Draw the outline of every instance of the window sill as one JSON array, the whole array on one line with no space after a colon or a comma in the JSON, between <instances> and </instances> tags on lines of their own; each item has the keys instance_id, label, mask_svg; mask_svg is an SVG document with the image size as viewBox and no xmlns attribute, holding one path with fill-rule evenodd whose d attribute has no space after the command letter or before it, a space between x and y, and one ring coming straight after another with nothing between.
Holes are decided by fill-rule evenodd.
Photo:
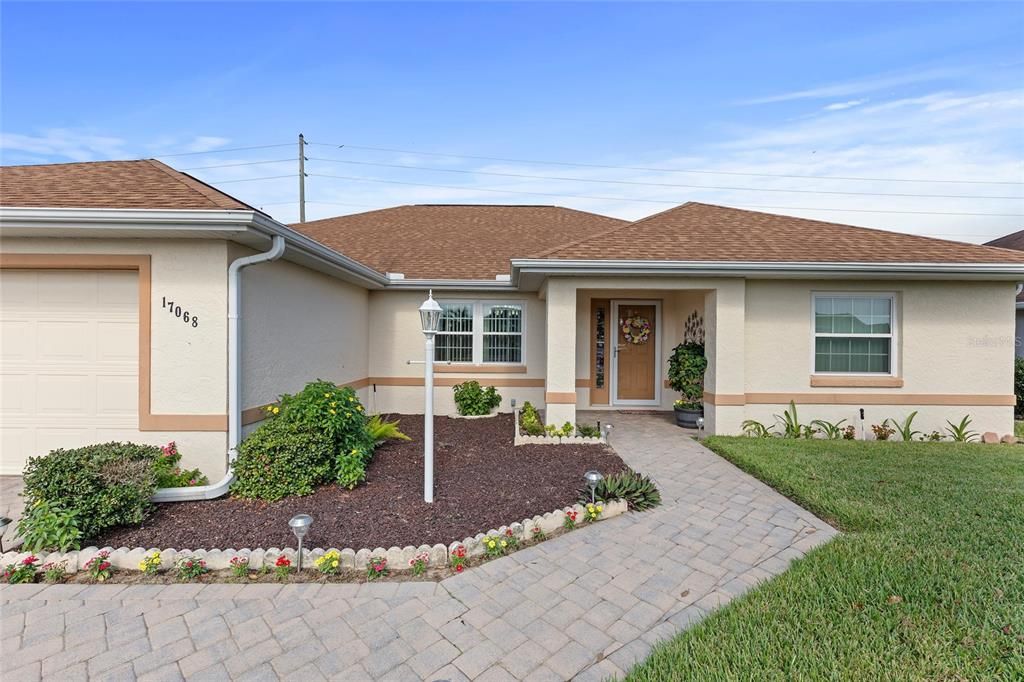
<instances>
[{"instance_id":1,"label":"window sill","mask_svg":"<svg viewBox=\"0 0 1024 682\"><path fill-rule=\"evenodd\" d=\"M465 364L435 364L434 369L434 373L489 374L525 374L528 370L526 365L481 364L463 363Z\"/></svg>"},{"instance_id":2,"label":"window sill","mask_svg":"<svg viewBox=\"0 0 1024 682\"><path fill-rule=\"evenodd\" d=\"M883 376L839 376L811 375L810 380L810 387L821 387L838 388L842 387L851 388L861 387L866 388L902 388L905 382L901 377Z\"/></svg>"}]
</instances>

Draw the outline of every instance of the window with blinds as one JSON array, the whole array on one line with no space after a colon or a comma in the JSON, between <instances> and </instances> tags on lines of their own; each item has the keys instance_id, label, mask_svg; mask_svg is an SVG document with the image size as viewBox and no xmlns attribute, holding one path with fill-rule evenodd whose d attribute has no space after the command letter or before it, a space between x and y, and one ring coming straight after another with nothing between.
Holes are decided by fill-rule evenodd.
<instances>
[{"instance_id":1,"label":"window with blinds","mask_svg":"<svg viewBox=\"0 0 1024 682\"><path fill-rule=\"evenodd\" d=\"M435 340L435 360L441 362L484 364L522 364L524 360L524 304L520 302L500 301L439 301L443 311L440 328Z\"/></svg>"}]
</instances>

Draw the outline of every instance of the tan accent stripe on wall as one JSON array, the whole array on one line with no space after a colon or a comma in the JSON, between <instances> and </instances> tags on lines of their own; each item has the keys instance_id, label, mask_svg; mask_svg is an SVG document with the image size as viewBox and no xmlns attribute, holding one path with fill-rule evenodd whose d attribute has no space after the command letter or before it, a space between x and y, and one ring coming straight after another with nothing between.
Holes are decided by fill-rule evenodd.
<instances>
[{"instance_id":1,"label":"tan accent stripe on wall","mask_svg":"<svg viewBox=\"0 0 1024 682\"><path fill-rule=\"evenodd\" d=\"M542 378L519 378L470 376L460 377L435 377L434 382L435 386L443 386L448 387L457 385L466 381L475 380L486 386L507 387L544 387L546 381ZM367 383L382 386L424 386L424 377L370 377Z\"/></svg>"},{"instance_id":2,"label":"tan accent stripe on wall","mask_svg":"<svg viewBox=\"0 0 1024 682\"><path fill-rule=\"evenodd\" d=\"M527 366L523 365L435 365L435 374L439 373L482 374L524 374L528 372Z\"/></svg>"},{"instance_id":3,"label":"tan accent stripe on wall","mask_svg":"<svg viewBox=\"0 0 1024 682\"><path fill-rule=\"evenodd\" d=\"M588 378L577 378L575 384L577 388L592 388L592 379Z\"/></svg>"},{"instance_id":4,"label":"tan accent stripe on wall","mask_svg":"<svg viewBox=\"0 0 1024 682\"><path fill-rule=\"evenodd\" d=\"M705 391L703 397L704 401L713 405L730 406L741 406L746 404L747 400L745 394L716 394Z\"/></svg>"},{"instance_id":5,"label":"tan accent stripe on wall","mask_svg":"<svg viewBox=\"0 0 1024 682\"><path fill-rule=\"evenodd\" d=\"M227 415L151 414L151 255L97 254L24 254L0 253L0 269L67 270L135 270L138 274L138 324L139 328L138 407L138 430L145 431L227 431Z\"/></svg>"},{"instance_id":6,"label":"tan accent stripe on wall","mask_svg":"<svg viewBox=\"0 0 1024 682\"><path fill-rule=\"evenodd\" d=\"M877 388L900 388L904 386L904 380L899 377L870 377L848 376L810 376L810 387L854 387Z\"/></svg>"},{"instance_id":7,"label":"tan accent stripe on wall","mask_svg":"<svg viewBox=\"0 0 1024 682\"><path fill-rule=\"evenodd\" d=\"M878 405L967 406L1012 406L1017 403L1014 395L954 394L865 393L758 393L736 394L715 394L705 391L704 400L712 405L731 406L741 406L747 404L771 404L784 405L793 400L796 404Z\"/></svg>"},{"instance_id":8,"label":"tan accent stripe on wall","mask_svg":"<svg viewBox=\"0 0 1024 682\"><path fill-rule=\"evenodd\" d=\"M545 402L551 404L575 404L577 399L575 392L545 392Z\"/></svg>"}]
</instances>

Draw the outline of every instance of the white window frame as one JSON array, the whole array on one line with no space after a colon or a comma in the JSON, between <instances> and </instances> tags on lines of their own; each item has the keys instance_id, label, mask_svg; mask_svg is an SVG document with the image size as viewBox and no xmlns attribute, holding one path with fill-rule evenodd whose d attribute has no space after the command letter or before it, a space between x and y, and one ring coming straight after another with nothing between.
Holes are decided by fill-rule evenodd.
<instances>
[{"instance_id":1,"label":"white window frame","mask_svg":"<svg viewBox=\"0 0 1024 682\"><path fill-rule=\"evenodd\" d=\"M810 374L814 376L829 377L844 376L867 377L899 377L899 314L897 296L896 292L862 291L814 291L811 296L810 305L810 330L811 334L810 353ZM818 333L816 327L816 302L818 298L847 298L861 298L888 299L890 303L890 334L838 333ZM816 341L819 337L828 338L888 338L890 342L890 372L844 372L816 371Z\"/></svg>"},{"instance_id":2,"label":"white window frame","mask_svg":"<svg viewBox=\"0 0 1024 682\"><path fill-rule=\"evenodd\" d=\"M472 307L472 360L468 362L451 362L445 364L468 366L478 365L487 366L525 366L527 361L527 305L525 300L511 299L439 299L440 304L464 305ZM484 362L483 357L483 342L484 332L483 328L484 308L496 305L515 305L521 308L521 356L519 362ZM505 335L514 335L510 333Z\"/></svg>"}]
</instances>

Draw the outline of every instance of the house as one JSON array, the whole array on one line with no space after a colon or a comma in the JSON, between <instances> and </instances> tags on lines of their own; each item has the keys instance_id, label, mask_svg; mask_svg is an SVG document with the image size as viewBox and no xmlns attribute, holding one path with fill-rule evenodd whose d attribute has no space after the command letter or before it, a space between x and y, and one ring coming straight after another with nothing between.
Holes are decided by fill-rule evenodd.
<instances>
[{"instance_id":1,"label":"house","mask_svg":"<svg viewBox=\"0 0 1024 682\"><path fill-rule=\"evenodd\" d=\"M1015 305L1016 314L1015 333L1013 339L1016 357L1024 357L1024 292L1017 294ZM1024 251L1024 229L996 239L986 243L987 246Z\"/></svg>"},{"instance_id":2,"label":"house","mask_svg":"<svg viewBox=\"0 0 1024 682\"><path fill-rule=\"evenodd\" d=\"M178 444L186 467L200 467L212 478L224 474L229 451L263 416L262 406L318 377L354 387L371 412L422 413L423 343L417 312L429 289L444 308L443 331L437 336L437 410L453 411L450 386L471 378L499 387L507 411L511 398L543 406L548 423L575 422L589 409L671 409L675 396L665 385L667 357L685 336L704 334L707 358L704 404L707 431L735 435L746 418L768 422L794 400L803 419L845 420L860 430L918 409L917 427L929 431L970 414L974 430L1010 433L1013 425L1012 349L989 341L1013 333L1016 283L1024 279L1024 253L691 202L633 223L551 206L404 206L290 226L156 160L11 167L0 169L0 295L3 327L2 474L19 473L26 458L55 448L116 439Z\"/></svg>"}]
</instances>

